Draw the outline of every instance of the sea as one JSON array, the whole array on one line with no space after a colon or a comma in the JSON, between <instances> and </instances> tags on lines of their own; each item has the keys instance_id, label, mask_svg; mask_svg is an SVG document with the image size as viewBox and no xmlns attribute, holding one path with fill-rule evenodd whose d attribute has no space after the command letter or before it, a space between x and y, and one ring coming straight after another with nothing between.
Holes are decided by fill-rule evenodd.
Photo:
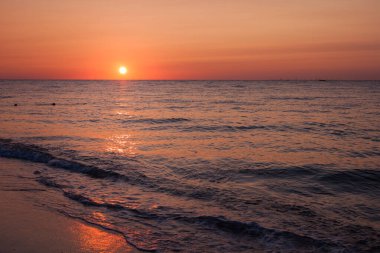
<instances>
[{"instance_id":1,"label":"sea","mask_svg":"<svg viewBox=\"0 0 380 253\"><path fill-rule=\"evenodd\" d=\"M164 252L380 252L380 81L131 81L125 80L111 81L1 80L0 85L0 158L0 171L5 169L5 159L22 164L23 173L6 174L20 182L12 187L16 190L29 191L34 204L99 227L122 234L128 243L141 251ZM28 188L31 184L40 188Z\"/></svg>"}]
</instances>

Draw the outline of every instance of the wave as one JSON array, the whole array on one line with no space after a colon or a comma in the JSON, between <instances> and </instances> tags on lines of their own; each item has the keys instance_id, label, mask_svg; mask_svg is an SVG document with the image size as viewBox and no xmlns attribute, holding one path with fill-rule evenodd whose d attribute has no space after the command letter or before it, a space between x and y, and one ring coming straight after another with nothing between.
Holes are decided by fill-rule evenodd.
<instances>
[{"instance_id":1,"label":"wave","mask_svg":"<svg viewBox=\"0 0 380 253\"><path fill-rule=\"evenodd\" d=\"M371 195L375 194L380 194L380 171L367 169L348 169L344 171L337 171L335 164L309 164L311 165L297 166L291 166L277 167L273 165L269 168L261 168L257 169L253 168L247 168L239 170L238 173L251 176L257 178L271 178L292 180L307 179L314 184L315 182L329 187L341 192L359 193Z\"/></svg>"},{"instance_id":2,"label":"wave","mask_svg":"<svg viewBox=\"0 0 380 253\"><path fill-rule=\"evenodd\" d=\"M253 175L261 177L280 177L284 178L295 177L312 176L317 175L324 172L323 171L328 167L326 165L316 164L309 164L311 165L297 166L291 166L266 168L254 169L245 169L239 170L239 173Z\"/></svg>"},{"instance_id":3,"label":"wave","mask_svg":"<svg viewBox=\"0 0 380 253\"><path fill-rule=\"evenodd\" d=\"M67 106L75 106L85 105L89 104L85 102L69 103L56 103L52 102L48 103L49 102L46 102L42 103L35 103L36 106L52 106L54 103L54 105Z\"/></svg>"},{"instance_id":4,"label":"wave","mask_svg":"<svg viewBox=\"0 0 380 253\"><path fill-rule=\"evenodd\" d=\"M200 224L213 227L223 231L231 233L235 235L251 236L262 240L268 245L273 245L277 243L290 242L293 244L292 246L298 249L303 248L309 248L319 252L330 252L334 250L341 252L351 252L343 246L326 240L321 240L288 231L283 231L264 227L254 222L244 223L246 222L234 221L221 216L217 217L213 216L200 216L196 217L181 217L176 220L187 221L185 222Z\"/></svg>"},{"instance_id":5,"label":"wave","mask_svg":"<svg viewBox=\"0 0 380 253\"><path fill-rule=\"evenodd\" d=\"M91 165L87 165L83 163L56 157L48 152L47 149L34 145L29 144L15 143L8 139L0 139L0 156L9 158L13 158L25 160L39 163L43 163L49 166L67 170L74 172L86 174L94 178L107 178L107 177L126 180L127 181L129 180L127 176L118 173L113 171L102 169L96 167Z\"/></svg>"},{"instance_id":6,"label":"wave","mask_svg":"<svg viewBox=\"0 0 380 253\"><path fill-rule=\"evenodd\" d=\"M307 124L299 126L291 125L200 125L182 126L176 125L172 126L166 125L164 126L146 127L141 130L156 131L164 131L170 129L174 129L180 132L239 132L259 130L265 131L282 132L292 132L311 133L321 135L330 135L340 137L349 137L356 136L362 138L368 138L364 134L365 132L358 129L357 131L346 129L338 129L339 126L332 127L333 125L322 124L318 125Z\"/></svg>"},{"instance_id":7,"label":"wave","mask_svg":"<svg viewBox=\"0 0 380 253\"><path fill-rule=\"evenodd\" d=\"M265 242L269 247L274 246L282 248L285 246L284 243L286 243L289 248L289 243L295 248L306 248L315 250L319 252L330 252L334 250L338 252L350 252L342 246L325 239L325 240L318 239L308 236L298 234L293 232L274 229L264 227L255 222L246 222L231 220L221 216L186 216L175 213L157 214L144 210L130 208L117 204L103 203L77 193L65 191L62 193L68 198L87 206L106 208L112 211L118 212L123 211L118 216L127 214L130 220L131 216L156 221L161 224L168 222L173 226L173 221L185 224L204 227L207 229L213 229L236 235L247 237L252 237L257 240ZM137 245L129 239L128 234L124 234L127 240L141 250L156 250L158 249L146 248L143 245ZM108 227L104 227L105 229L109 229Z\"/></svg>"},{"instance_id":8,"label":"wave","mask_svg":"<svg viewBox=\"0 0 380 253\"><path fill-rule=\"evenodd\" d=\"M56 135L45 135L47 136L40 135L42 136L24 137L23 137L19 139L26 142L33 141L66 141L71 140L89 142L95 142L100 141L102 140L98 138L84 137L74 136ZM1 144L1 140L0 142Z\"/></svg>"},{"instance_id":9,"label":"wave","mask_svg":"<svg viewBox=\"0 0 380 253\"><path fill-rule=\"evenodd\" d=\"M39 146L28 144L16 143L8 139L0 139L0 156L10 158L20 159L45 164L52 167L86 175L93 178L100 179L121 180L129 183L133 185L138 185L176 196L184 196L196 199L216 199L220 198L218 189L209 187L203 188L195 188L191 185L181 184L165 178L150 178L134 168L130 168L127 175L113 170L92 165L81 162L55 156L46 149ZM380 192L380 171L360 169L337 171L334 164L312 164L300 166L285 166L273 164L266 168L247 167L237 170L220 171L220 177L233 179L236 175L235 173L246 175L255 178L273 178L293 180L297 180L301 178L306 178L312 182L319 182L320 184L335 188L339 191L344 191L354 193L374 194ZM195 175L186 175L187 178L202 178L202 175L195 174ZM49 182L44 183L49 185Z\"/></svg>"},{"instance_id":10,"label":"wave","mask_svg":"<svg viewBox=\"0 0 380 253\"><path fill-rule=\"evenodd\" d=\"M132 214L140 218L158 219L162 219L163 218L156 214L140 209L127 207L120 204L111 203L103 202L96 201L88 197L81 195L81 194L69 191L63 191L64 196L70 199L78 202L85 206L102 207L115 211L122 211L120 210L126 211L130 214Z\"/></svg>"},{"instance_id":11,"label":"wave","mask_svg":"<svg viewBox=\"0 0 380 253\"><path fill-rule=\"evenodd\" d=\"M380 194L380 171L360 169L354 169L356 170L342 171L337 171L324 174L318 177L318 179L321 183L333 188L339 191L345 192L356 193L372 194L376 195Z\"/></svg>"},{"instance_id":12,"label":"wave","mask_svg":"<svg viewBox=\"0 0 380 253\"><path fill-rule=\"evenodd\" d=\"M289 100L308 101L324 99L334 99L334 97L322 96L309 96L311 97L306 96L302 97L288 96L269 96L268 99L273 100Z\"/></svg>"},{"instance_id":13,"label":"wave","mask_svg":"<svg viewBox=\"0 0 380 253\"><path fill-rule=\"evenodd\" d=\"M317 122L312 121L308 122L304 122L303 124L305 125L314 126L322 128L329 128L340 127L344 127L348 126L346 124L338 123L331 123Z\"/></svg>"},{"instance_id":14,"label":"wave","mask_svg":"<svg viewBox=\"0 0 380 253\"><path fill-rule=\"evenodd\" d=\"M83 205L92 206L104 207L115 210L120 210L125 208L122 205L106 203L102 203L96 202L89 198L82 195L71 192L64 192L64 196L65 196L71 199L79 202L83 204Z\"/></svg>"},{"instance_id":15,"label":"wave","mask_svg":"<svg viewBox=\"0 0 380 253\"><path fill-rule=\"evenodd\" d=\"M39 183L44 185L48 187L51 187L61 189L68 188L68 186L60 184L48 178L40 177L37 179L37 183L38 181ZM39 171L38 173L40 173Z\"/></svg>"},{"instance_id":16,"label":"wave","mask_svg":"<svg viewBox=\"0 0 380 253\"><path fill-rule=\"evenodd\" d=\"M155 130L166 130L171 128L175 128L177 130L181 132L238 132L242 131L259 130L266 130L285 131L291 128L290 126L284 126L262 125L248 125L244 126L222 125L194 125L192 126L185 127L179 126L170 126L149 127L142 129L145 130L150 130L148 131Z\"/></svg>"},{"instance_id":17,"label":"wave","mask_svg":"<svg viewBox=\"0 0 380 253\"><path fill-rule=\"evenodd\" d=\"M117 217L125 215L129 217L141 218L160 223L165 222L169 223L174 221L193 226L197 226L219 230L234 235L238 235L255 238L269 245L277 245L281 248L286 247L286 242L298 249L314 249L321 252L350 252L339 244L323 239L315 239L312 235L307 236L289 231L285 231L263 227L254 222L248 222L229 219L221 216L190 216L196 214L169 211L157 212L129 207L116 202L96 199L74 191L74 187L63 185L41 175L41 173L36 173L38 182L47 186L59 189L67 198L87 206L106 209L110 212L117 212ZM132 170L128 176L110 170L56 156L43 147L33 145L18 143L8 139L0 139L0 156L21 159L34 162L43 163L49 166L83 174L98 179L111 179L123 180L131 184L138 184L155 191L169 193L177 196L194 198L226 203L235 203L244 201L237 196L232 197L223 195L215 188L195 188L185 184L171 183L160 179L148 178L142 174ZM342 191L347 190L359 192L378 192L380 183L380 172L369 170L336 171L331 169L331 165L312 164L301 166L293 166L283 167L279 164L256 164L255 167L262 167L257 169L247 167L236 172L249 175L257 178L275 177L291 179L305 178L335 187ZM270 206L275 210L284 213L295 213L307 217L316 217L319 215L302 206L284 205L274 205Z\"/></svg>"},{"instance_id":18,"label":"wave","mask_svg":"<svg viewBox=\"0 0 380 253\"><path fill-rule=\"evenodd\" d=\"M6 99L13 98L13 96L3 95L5 96L0 95L0 99Z\"/></svg>"},{"instance_id":19,"label":"wave","mask_svg":"<svg viewBox=\"0 0 380 253\"><path fill-rule=\"evenodd\" d=\"M173 123L186 122L191 120L184 118L160 118L156 119L150 118L143 118L141 119L132 119L122 120L123 123L138 123L157 124L168 124Z\"/></svg>"},{"instance_id":20,"label":"wave","mask_svg":"<svg viewBox=\"0 0 380 253\"><path fill-rule=\"evenodd\" d=\"M156 190L154 191L162 192L177 196L185 196L198 199L202 199L211 198L215 193L210 191L210 189L195 189L191 186L185 185L181 185L169 179L161 178L149 178L142 173L131 167L128 171L129 175L122 174L109 169L106 169L76 161L58 157L48 152L48 150L44 148L35 145L19 143L16 143L8 139L0 139L0 156L8 158L14 158L38 163L42 163L54 168L63 169L71 172L83 174L93 178L100 179L121 180L133 185L137 185ZM49 182L43 182L48 185L49 185Z\"/></svg>"},{"instance_id":21,"label":"wave","mask_svg":"<svg viewBox=\"0 0 380 253\"><path fill-rule=\"evenodd\" d=\"M357 158L359 157L360 158L364 158L380 156L380 151L376 150L369 150L365 151L353 151L348 153L348 157L349 156Z\"/></svg>"}]
</instances>

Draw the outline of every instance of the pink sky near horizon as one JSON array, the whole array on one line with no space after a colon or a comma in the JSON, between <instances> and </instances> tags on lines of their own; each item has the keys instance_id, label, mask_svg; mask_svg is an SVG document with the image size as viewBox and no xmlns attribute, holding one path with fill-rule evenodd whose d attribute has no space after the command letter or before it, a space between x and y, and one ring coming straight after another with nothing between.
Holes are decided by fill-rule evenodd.
<instances>
[{"instance_id":1,"label":"pink sky near horizon","mask_svg":"<svg viewBox=\"0 0 380 253\"><path fill-rule=\"evenodd\" d=\"M367 79L380 79L380 1L376 0L288 0L240 0L230 1L212 0L208 1L156 0L133 1L127 0L94 1L81 0L51 1L45 0L26 1L18 0L1 0L0 5L0 79L121 79L117 71L120 65L125 65L129 71L127 79Z\"/></svg>"}]
</instances>

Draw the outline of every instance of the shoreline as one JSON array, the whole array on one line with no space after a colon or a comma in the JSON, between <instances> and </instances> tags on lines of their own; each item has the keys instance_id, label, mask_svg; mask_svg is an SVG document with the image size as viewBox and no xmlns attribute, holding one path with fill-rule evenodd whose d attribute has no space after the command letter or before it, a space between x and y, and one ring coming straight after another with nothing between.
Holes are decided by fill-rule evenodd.
<instances>
[{"instance_id":1,"label":"shoreline","mask_svg":"<svg viewBox=\"0 0 380 253\"><path fill-rule=\"evenodd\" d=\"M90 253L94 252L131 253L140 252L132 246L128 244L123 236L113 232L104 230L74 218L71 218L43 207L37 206L31 201L30 194L38 194L38 190L42 192L47 191L43 187L36 185L38 187L31 185L26 188L22 176L18 175L21 166L28 166L28 163L22 163L10 159L0 158L0 205L2 208L0 210L0 252L27 252L31 253L38 252L55 252Z\"/></svg>"}]
</instances>

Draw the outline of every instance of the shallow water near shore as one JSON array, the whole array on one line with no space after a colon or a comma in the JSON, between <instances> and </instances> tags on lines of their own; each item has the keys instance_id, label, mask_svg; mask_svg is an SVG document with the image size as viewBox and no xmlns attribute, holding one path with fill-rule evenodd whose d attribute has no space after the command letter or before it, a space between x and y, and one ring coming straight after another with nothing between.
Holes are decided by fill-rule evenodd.
<instances>
[{"instance_id":1,"label":"shallow water near shore","mask_svg":"<svg viewBox=\"0 0 380 253\"><path fill-rule=\"evenodd\" d=\"M29 180L49 187L53 194L42 197L35 191L36 201L68 216L75 217L122 234L130 244L141 250L165 252L179 251L208 252L259 252L272 250L282 252L376 252L380 246L380 83L376 81L367 82L339 81L318 82L314 81L0 81L0 156L30 162L36 165ZM61 197L77 204L62 204Z\"/></svg>"},{"instance_id":2,"label":"shallow water near shore","mask_svg":"<svg viewBox=\"0 0 380 253\"><path fill-rule=\"evenodd\" d=\"M0 252L29 253L38 253L45 252L54 253L59 252L82 253L137 253L141 252L134 248L126 242L122 234L102 228L79 219L73 219L73 217L66 217L60 213L45 201L40 201L45 198L54 200L66 205L76 205L76 203L65 198L58 192L46 186L39 184L33 172L41 167L39 164L14 159L0 158Z\"/></svg>"}]
</instances>

